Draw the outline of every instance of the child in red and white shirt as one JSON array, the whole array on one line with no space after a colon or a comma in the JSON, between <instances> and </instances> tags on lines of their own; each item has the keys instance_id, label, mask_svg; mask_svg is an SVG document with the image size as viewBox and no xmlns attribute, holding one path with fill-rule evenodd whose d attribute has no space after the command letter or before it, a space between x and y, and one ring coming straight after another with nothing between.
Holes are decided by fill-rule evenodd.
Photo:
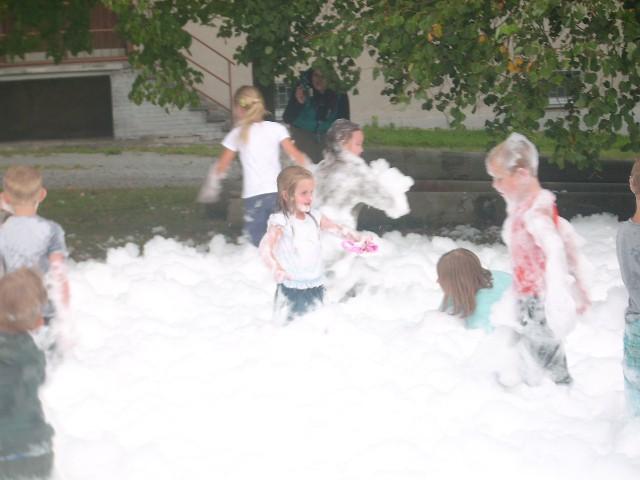
<instances>
[{"instance_id":1,"label":"child in red and white shirt","mask_svg":"<svg viewBox=\"0 0 640 480\"><path fill-rule=\"evenodd\" d=\"M517 304L517 320L514 329L517 333L519 351L524 361L522 366L536 367L547 373L556 384L568 384L572 383L562 342L564 338L575 326L576 314L582 314L590 304L584 283L583 262L577 248L578 239L570 224L558 215L554 194L542 188L537 177L538 155L536 147L524 136L514 132L503 142L490 151L486 159L487 170L493 179L493 186L504 198L507 204L507 217L503 226L502 235L511 257L513 272L513 286Z\"/></svg>"}]
</instances>

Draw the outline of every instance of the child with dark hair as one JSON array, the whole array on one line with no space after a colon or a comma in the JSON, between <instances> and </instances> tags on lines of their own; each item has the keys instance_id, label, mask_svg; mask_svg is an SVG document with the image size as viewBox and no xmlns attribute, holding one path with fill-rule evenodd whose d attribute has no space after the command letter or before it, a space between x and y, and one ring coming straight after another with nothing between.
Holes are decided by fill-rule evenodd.
<instances>
[{"instance_id":1,"label":"child with dark hair","mask_svg":"<svg viewBox=\"0 0 640 480\"><path fill-rule=\"evenodd\" d=\"M512 281L511 275L501 271L491 271L483 267L478 257L471 251L463 248L459 248L442 255L437 264L438 282L444 293L441 310L460 317L464 319L466 327L472 329L482 329L488 332L493 329L490 318L493 305L497 302L511 285Z\"/></svg>"},{"instance_id":2,"label":"child with dark hair","mask_svg":"<svg viewBox=\"0 0 640 480\"><path fill-rule=\"evenodd\" d=\"M45 358L43 353L35 344L29 332L36 329L43 324L42 309L46 302L46 291L40 277L33 269L21 268L0 278L0 479L15 480L38 480L50 478L53 462L52 439L54 433L53 428L46 422L38 394L39 389L45 379Z\"/></svg>"}]
</instances>

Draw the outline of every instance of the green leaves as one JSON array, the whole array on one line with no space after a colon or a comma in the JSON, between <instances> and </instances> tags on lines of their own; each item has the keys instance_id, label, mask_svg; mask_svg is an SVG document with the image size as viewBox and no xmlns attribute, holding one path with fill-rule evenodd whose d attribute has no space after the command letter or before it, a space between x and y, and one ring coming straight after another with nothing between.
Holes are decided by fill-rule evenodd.
<instances>
[{"instance_id":1,"label":"green leaves","mask_svg":"<svg viewBox=\"0 0 640 480\"><path fill-rule=\"evenodd\" d=\"M557 144L553 159L560 164L572 162L582 167L597 165L599 151L611 145L619 133L628 131L630 148L638 150L640 126L631 113L640 103L640 51L637 47L640 37L639 17L615 0L586 0L569 2L558 0L533 0L526 2L499 0L455 2L442 0L421 3L410 0L395 0L391 6L388 2L367 2L370 9L360 25L369 46L377 53L378 71L386 83L385 92L397 100L417 99L425 109L432 106L448 115L452 125L465 124L465 114L479 102L491 108L494 117L486 123L487 129L499 139L509 131L518 130L526 134L543 129ZM415 18L422 32L407 35L407 18ZM550 96L557 102L553 112L547 109ZM397 16L405 17L404 28L397 28ZM443 35L434 35L434 25L438 25Z\"/></svg>"},{"instance_id":2,"label":"green leaves","mask_svg":"<svg viewBox=\"0 0 640 480\"><path fill-rule=\"evenodd\" d=\"M626 149L640 151L640 126L633 113L640 103L640 10L617 0L532 0L525 2L513 0L427 0L419 2L412 0L288 0L175 0L0 0L0 16L11 19L13 27L0 41L0 55L20 55L41 46L58 62L66 52L77 53L90 48L89 14L94 5L103 4L118 14L120 35L131 44L130 61L139 74L130 96L135 102L149 101L164 106L184 106L195 101L194 87L202 76L188 64L180 52L190 47L191 38L182 30L187 23L216 24L223 39L242 35L245 40L234 56L239 63L252 65L255 79L263 86L272 85L277 77L297 78L300 71L315 63L325 70L339 90L353 89L361 77L355 62L365 52L375 60L371 73L384 81L382 93L393 103L416 101L425 109L442 111L453 125L464 125L467 113L484 103L493 115L485 124L497 141L510 131L534 132L542 128L556 144L553 159L560 164L571 162L583 167L597 165L599 151L610 146L620 132L629 134ZM548 110L550 97L554 99L554 111Z\"/></svg>"}]
</instances>

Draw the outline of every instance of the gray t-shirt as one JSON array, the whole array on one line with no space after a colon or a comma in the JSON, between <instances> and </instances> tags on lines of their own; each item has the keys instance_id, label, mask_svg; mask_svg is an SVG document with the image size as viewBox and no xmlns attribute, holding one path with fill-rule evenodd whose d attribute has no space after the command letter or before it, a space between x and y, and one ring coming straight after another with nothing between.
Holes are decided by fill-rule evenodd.
<instances>
[{"instance_id":1,"label":"gray t-shirt","mask_svg":"<svg viewBox=\"0 0 640 480\"><path fill-rule=\"evenodd\" d=\"M617 235L617 253L622 279L627 289L629 296L629 302L625 316L627 322L632 322L640 319L640 225L630 220L620 223Z\"/></svg>"},{"instance_id":2,"label":"gray t-shirt","mask_svg":"<svg viewBox=\"0 0 640 480\"><path fill-rule=\"evenodd\" d=\"M7 219L0 228L0 259L3 272L12 272L22 267L37 268L43 275L49 271L49 256L57 252L62 253L66 258L67 252L63 230L59 224L36 215L32 216L17 216L13 215Z\"/></svg>"}]
</instances>

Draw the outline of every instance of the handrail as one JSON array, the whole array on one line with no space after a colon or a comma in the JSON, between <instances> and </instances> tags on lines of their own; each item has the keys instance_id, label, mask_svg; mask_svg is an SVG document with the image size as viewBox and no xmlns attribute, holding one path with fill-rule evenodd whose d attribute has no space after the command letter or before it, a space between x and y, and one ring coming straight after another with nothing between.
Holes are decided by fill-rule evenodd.
<instances>
[{"instance_id":1,"label":"handrail","mask_svg":"<svg viewBox=\"0 0 640 480\"><path fill-rule=\"evenodd\" d=\"M229 85L230 83L221 77L211 71L194 60L191 57L185 56L186 59L210 75L214 77L219 80L226 85Z\"/></svg>"},{"instance_id":2,"label":"handrail","mask_svg":"<svg viewBox=\"0 0 640 480\"><path fill-rule=\"evenodd\" d=\"M195 65L203 71L212 76L227 86L229 102L228 107L224 105L220 102L213 99L210 95L206 94L200 89L196 87L196 90L219 105L229 113L233 104L232 77L232 65L236 66L235 62L195 35L191 32L187 31L191 38L199 43L207 49L221 58L226 61L227 67L227 72L228 80L226 80L211 71L191 58L191 54L189 53L184 55L187 60Z\"/></svg>"},{"instance_id":3,"label":"handrail","mask_svg":"<svg viewBox=\"0 0 640 480\"><path fill-rule=\"evenodd\" d=\"M219 106L223 109L229 112L229 108L209 95L207 94L197 87L193 87L198 93Z\"/></svg>"},{"instance_id":4,"label":"handrail","mask_svg":"<svg viewBox=\"0 0 640 480\"><path fill-rule=\"evenodd\" d=\"M204 46L213 52L221 57L228 62L235 66L236 64L235 62L224 55L202 40L194 35L194 34L190 32L186 32L192 37L192 39L196 40Z\"/></svg>"}]
</instances>

